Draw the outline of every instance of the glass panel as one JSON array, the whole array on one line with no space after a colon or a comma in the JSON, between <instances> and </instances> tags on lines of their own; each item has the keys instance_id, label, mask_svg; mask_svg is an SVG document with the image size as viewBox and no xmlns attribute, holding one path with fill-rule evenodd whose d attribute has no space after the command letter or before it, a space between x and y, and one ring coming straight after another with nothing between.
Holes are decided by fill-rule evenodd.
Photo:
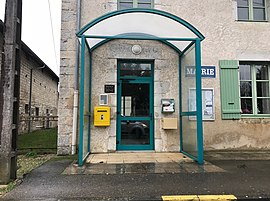
<instances>
[{"instance_id":1,"label":"glass panel","mask_svg":"<svg viewBox=\"0 0 270 201\"><path fill-rule=\"evenodd\" d=\"M237 0L237 5L240 6L248 6L248 0Z\"/></svg>"},{"instance_id":2,"label":"glass panel","mask_svg":"<svg viewBox=\"0 0 270 201\"><path fill-rule=\"evenodd\" d=\"M238 8L238 19L241 20L249 20L249 8Z\"/></svg>"},{"instance_id":3,"label":"glass panel","mask_svg":"<svg viewBox=\"0 0 270 201\"><path fill-rule=\"evenodd\" d=\"M143 3L145 4L139 3L138 6L138 8L152 8L151 4L147 4Z\"/></svg>"},{"instance_id":4,"label":"glass panel","mask_svg":"<svg viewBox=\"0 0 270 201\"><path fill-rule=\"evenodd\" d=\"M269 83L267 82L257 82L257 87L256 85L257 89L257 97L269 97Z\"/></svg>"},{"instance_id":5,"label":"glass panel","mask_svg":"<svg viewBox=\"0 0 270 201\"><path fill-rule=\"evenodd\" d=\"M250 81L241 81L240 84L240 93L241 95L239 96L244 97L252 97L252 82Z\"/></svg>"},{"instance_id":6,"label":"glass panel","mask_svg":"<svg viewBox=\"0 0 270 201\"><path fill-rule=\"evenodd\" d=\"M251 80L251 66L249 65L241 65L239 66L240 72L240 80Z\"/></svg>"},{"instance_id":7,"label":"glass panel","mask_svg":"<svg viewBox=\"0 0 270 201\"><path fill-rule=\"evenodd\" d=\"M255 66L256 70L256 80L269 80L268 67L267 65L257 65Z\"/></svg>"},{"instance_id":8,"label":"glass panel","mask_svg":"<svg viewBox=\"0 0 270 201\"><path fill-rule=\"evenodd\" d=\"M182 95L181 93L182 101L182 112L189 112L196 111L196 93L191 92L192 90L196 91L196 79L195 60L195 50L194 46L192 46L190 51L189 51L184 55L182 56L181 63L182 68L181 69L181 79Z\"/></svg>"},{"instance_id":9,"label":"glass panel","mask_svg":"<svg viewBox=\"0 0 270 201\"><path fill-rule=\"evenodd\" d=\"M107 36L115 36L120 34L133 33L142 33L147 35L151 35L156 37L173 38L198 38L198 36L183 24L180 23L166 16L151 13L141 12L138 11L137 13L132 12L130 13L126 13L122 15L116 15L99 22L84 32L84 35ZM187 41L181 41L177 42L172 43L181 50L186 47ZM91 46L103 40L87 39L87 41L93 41L93 43L89 42Z\"/></svg>"},{"instance_id":10,"label":"glass panel","mask_svg":"<svg viewBox=\"0 0 270 201\"><path fill-rule=\"evenodd\" d=\"M252 98L241 98L241 108L242 114L253 114L252 102Z\"/></svg>"},{"instance_id":11,"label":"glass panel","mask_svg":"<svg viewBox=\"0 0 270 201\"><path fill-rule=\"evenodd\" d=\"M120 76L133 76L146 77L150 77L151 75L151 64L145 63L146 64L140 63L121 63L120 66Z\"/></svg>"},{"instance_id":12,"label":"glass panel","mask_svg":"<svg viewBox=\"0 0 270 201\"><path fill-rule=\"evenodd\" d=\"M182 147L184 151L196 157L198 156L197 141L197 121L192 119L196 119L190 116L183 116L182 119L182 136L183 142L182 140L183 146L184 147Z\"/></svg>"},{"instance_id":13,"label":"glass panel","mask_svg":"<svg viewBox=\"0 0 270 201\"><path fill-rule=\"evenodd\" d=\"M264 0L253 0L253 7L264 7L265 3L264 5Z\"/></svg>"},{"instance_id":14,"label":"glass panel","mask_svg":"<svg viewBox=\"0 0 270 201\"><path fill-rule=\"evenodd\" d=\"M150 144L150 121L121 121L121 145L145 145Z\"/></svg>"},{"instance_id":15,"label":"glass panel","mask_svg":"<svg viewBox=\"0 0 270 201\"><path fill-rule=\"evenodd\" d=\"M119 9L128 9L133 8L133 3L132 2L130 3L124 2L126 3L122 2L120 3L119 4Z\"/></svg>"},{"instance_id":16,"label":"glass panel","mask_svg":"<svg viewBox=\"0 0 270 201\"><path fill-rule=\"evenodd\" d=\"M266 19L265 16L265 9L263 8L254 8L253 11L253 20L258 21L262 21Z\"/></svg>"},{"instance_id":17,"label":"glass panel","mask_svg":"<svg viewBox=\"0 0 270 201\"><path fill-rule=\"evenodd\" d=\"M122 104L121 111L121 115L124 116L131 116L132 114L131 106L132 98L131 96L123 96L121 97L122 101L121 99L122 103L120 104Z\"/></svg>"},{"instance_id":18,"label":"glass panel","mask_svg":"<svg viewBox=\"0 0 270 201\"><path fill-rule=\"evenodd\" d=\"M260 114L270 114L270 98L260 99L259 97L257 100L257 113Z\"/></svg>"},{"instance_id":19,"label":"glass panel","mask_svg":"<svg viewBox=\"0 0 270 201\"><path fill-rule=\"evenodd\" d=\"M182 150L190 154L195 157L199 156L198 155L197 142L197 118L193 114L187 113L190 112L197 112L196 103L196 81L195 58L195 47L194 45L182 56L181 61L181 90L182 108L182 112L187 112L183 117L181 114L182 122Z\"/></svg>"},{"instance_id":20,"label":"glass panel","mask_svg":"<svg viewBox=\"0 0 270 201\"><path fill-rule=\"evenodd\" d=\"M148 116L150 115L149 98L150 91L149 90L149 84L134 84L127 82L126 83L123 79L122 88L122 95L121 99L122 99L121 111L121 115L124 116L129 116L136 117L140 116L140 117L144 116Z\"/></svg>"},{"instance_id":21,"label":"glass panel","mask_svg":"<svg viewBox=\"0 0 270 201\"><path fill-rule=\"evenodd\" d=\"M147 3L151 4L152 0L138 0L138 3Z\"/></svg>"},{"instance_id":22,"label":"glass panel","mask_svg":"<svg viewBox=\"0 0 270 201\"><path fill-rule=\"evenodd\" d=\"M89 86L90 88L89 83L90 76L87 76L90 74L89 63L89 59L85 59L84 62L84 81L83 85L84 85L83 97L84 101L83 110L83 116L79 118L83 118L83 125L82 142L79 143L82 143L82 159L84 159L87 155L89 151L88 152L89 136L89 129L90 129L89 125L90 121L89 114ZM89 58L89 54L87 50L86 45L85 47L84 58Z\"/></svg>"}]
</instances>

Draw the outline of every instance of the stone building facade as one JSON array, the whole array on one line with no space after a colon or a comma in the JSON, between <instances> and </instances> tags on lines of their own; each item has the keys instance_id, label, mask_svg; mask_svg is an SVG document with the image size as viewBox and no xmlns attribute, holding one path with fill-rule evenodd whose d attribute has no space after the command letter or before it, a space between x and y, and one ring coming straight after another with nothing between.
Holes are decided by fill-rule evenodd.
<instances>
[{"instance_id":1,"label":"stone building facade","mask_svg":"<svg viewBox=\"0 0 270 201\"><path fill-rule=\"evenodd\" d=\"M201 44L201 50L202 66L214 68L215 76L202 79L202 88L207 92L203 98L205 112L211 112L213 116L203 121L204 150L219 150L226 149L241 150L270 149L270 111L269 107L270 103L269 79L270 65L270 23L270 0L263 0L254 5L250 0L248 5L241 5L245 1L229 0L207 1L185 0L181 1L175 0L153 0L152 8L170 13L188 22L198 29L205 37ZM117 85L117 71L119 59L144 60L154 60L154 139L154 150L159 152L180 151L179 123L176 130L165 130L161 128L160 119L167 117L178 118L179 105L177 101L179 93L178 86L177 66L179 62L175 51L162 43L154 41L138 41L114 40L103 45L94 50L92 54L93 82L91 103L93 107L99 104L99 95L104 93L103 89L105 84ZM76 57L76 21L77 5L75 0L62 1L61 56L60 78L58 154L69 154L71 150L71 142L73 115L73 99ZM93 119L91 119L91 137L90 152L108 152L117 151L117 101L117 93L109 95L109 105L111 109L111 126L106 128L100 128L93 126ZM105 14L118 10L122 2L118 0L104 0L100 1L88 0L81 0L81 27ZM230 61L236 61L237 65L237 78L238 85L230 89L226 88L227 84L223 80L223 60ZM161 114L160 102L164 98L173 98L176 102L175 114ZM226 111L231 104L237 105L237 117L228 117ZM239 94L236 100L229 101L229 106L224 105L230 94L225 91L234 91ZM142 53L138 55L132 53L130 48L135 45L141 45ZM207 110L206 97L209 92L211 96L211 108ZM163 71L165 65L171 71ZM245 12L250 12L247 20ZM94 115L92 110L90 114Z\"/></svg>"},{"instance_id":2,"label":"stone building facade","mask_svg":"<svg viewBox=\"0 0 270 201\"><path fill-rule=\"evenodd\" d=\"M25 133L29 131L29 112L30 108L29 104L31 105L30 130L31 131L43 128L50 128L57 127L58 90L58 86L59 78L37 55L23 42L22 42L20 78L20 103L19 112L20 120L19 131L18 129L19 134ZM0 47L2 50L3 44L3 32L4 24L0 21ZM2 61L2 53L0 56L0 61ZM30 99L30 90L31 92L31 102ZM30 89L30 85L32 85L32 89ZM31 79L31 73L32 75L32 82Z\"/></svg>"},{"instance_id":3,"label":"stone building facade","mask_svg":"<svg viewBox=\"0 0 270 201\"><path fill-rule=\"evenodd\" d=\"M29 120L29 112L30 108L29 104L30 98L30 84L32 84L31 95L31 121L30 128L31 126L31 131L44 128L52 128L57 127L57 121L58 93L58 85L59 79L57 75L34 53L26 44L22 43L21 65L20 90L20 106L19 110L20 118L20 122L19 133L23 133L28 132ZM32 74L32 83L31 80L31 72Z\"/></svg>"}]
</instances>

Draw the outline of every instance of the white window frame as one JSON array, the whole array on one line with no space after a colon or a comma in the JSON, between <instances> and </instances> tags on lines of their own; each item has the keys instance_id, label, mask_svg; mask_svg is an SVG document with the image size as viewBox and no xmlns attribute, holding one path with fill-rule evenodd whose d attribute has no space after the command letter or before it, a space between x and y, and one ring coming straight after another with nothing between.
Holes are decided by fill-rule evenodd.
<instances>
[{"instance_id":1,"label":"white window frame","mask_svg":"<svg viewBox=\"0 0 270 201\"><path fill-rule=\"evenodd\" d=\"M257 94L257 81L260 81L267 82L267 80L257 80L256 77L256 65L262 65L262 63L250 62L241 62L240 65L250 65L251 69L250 68L251 74L251 80L241 80L240 73L240 68L239 71L239 81L240 99L240 105L241 103L241 99L244 98L250 98L248 97L242 97L241 94L241 84L240 86L241 81L247 82L251 81L251 85L252 95L251 100L252 98L252 109L253 113L251 114L245 114L241 113L241 116L244 117L270 117L270 113L268 114L258 114L258 107L257 109L258 98L270 98L270 64L264 64L268 66L268 74L269 92L269 97L258 97ZM243 108L241 107L240 107L241 109Z\"/></svg>"},{"instance_id":2,"label":"white window frame","mask_svg":"<svg viewBox=\"0 0 270 201\"><path fill-rule=\"evenodd\" d=\"M120 3L123 3L128 2L129 4L129 1L125 0L119 0L117 1L118 5L117 4L118 8L117 6L118 10L122 10L120 8ZM133 4L133 8L138 8L138 0L132 0ZM151 2L151 9L155 8L154 7L154 0L151 0L150 4Z\"/></svg>"},{"instance_id":3,"label":"white window frame","mask_svg":"<svg viewBox=\"0 0 270 201\"><path fill-rule=\"evenodd\" d=\"M254 20L254 14L253 10L254 6L253 4L253 0L248 0L248 5L247 7L243 6L238 6L238 2L236 2L237 6L237 20L240 21L253 21L264 22L268 21L268 11L267 13L268 7L267 0L263 0L264 2L264 7L254 7L257 8L264 8L265 19L263 20ZM239 19L238 16L238 8L248 8L248 19Z\"/></svg>"}]
</instances>

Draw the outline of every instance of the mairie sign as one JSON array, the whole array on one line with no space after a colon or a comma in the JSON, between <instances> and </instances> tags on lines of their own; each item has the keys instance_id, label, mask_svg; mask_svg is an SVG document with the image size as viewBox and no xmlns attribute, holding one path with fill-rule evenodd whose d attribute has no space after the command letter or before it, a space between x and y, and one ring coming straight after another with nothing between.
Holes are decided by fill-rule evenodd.
<instances>
[{"instance_id":1,"label":"mairie sign","mask_svg":"<svg viewBox=\"0 0 270 201\"><path fill-rule=\"evenodd\" d=\"M216 71L215 66L201 66L201 77L204 78L215 78L216 76ZM194 77L196 73L196 71L195 66L186 66L185 69L185 76L188 77Z\"/></svg>"}]
</instances>

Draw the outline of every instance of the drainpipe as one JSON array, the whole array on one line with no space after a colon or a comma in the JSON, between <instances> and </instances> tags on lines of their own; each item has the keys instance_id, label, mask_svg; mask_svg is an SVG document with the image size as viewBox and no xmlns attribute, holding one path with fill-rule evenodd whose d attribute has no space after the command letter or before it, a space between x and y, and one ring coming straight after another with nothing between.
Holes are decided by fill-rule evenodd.
<instances>
[{"instance_id":1,"label":"drainpipe","mask_svg":"<svg viewBox=\"0 0 270 201\"><path fill-rule=\"evenodd\" d=\"M75 74L75 79L74 92L74 96L73 115L73 120L72 139L72 148L71 153L72 155L76 154L76 148L77 134L77 130L78 112L78 88L79 70L79 55L80 45L77 39L76 42L76 55ZM77 23L77 28L76 26L77 33L80 29L81 17L81 0L77 0L77 13L76 17Z\"/></svg>"}]
</instances>

